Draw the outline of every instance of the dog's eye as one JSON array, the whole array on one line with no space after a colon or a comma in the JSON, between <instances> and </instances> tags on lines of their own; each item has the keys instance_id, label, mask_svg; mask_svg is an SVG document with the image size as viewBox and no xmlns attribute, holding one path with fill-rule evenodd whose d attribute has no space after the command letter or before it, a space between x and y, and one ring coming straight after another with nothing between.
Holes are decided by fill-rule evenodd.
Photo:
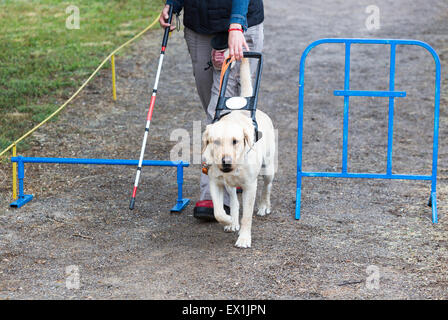
<instances>
[{"instance_id":1,"label":"dog's eye","mask_svg":"<svg viewBox=\"0 0 448 320\"><path fill-rule=\"evenodd\" d=\"M233 140L233 145L236 145L238 142L238 140L234 139Z\"/></svg>"}]
</instances>

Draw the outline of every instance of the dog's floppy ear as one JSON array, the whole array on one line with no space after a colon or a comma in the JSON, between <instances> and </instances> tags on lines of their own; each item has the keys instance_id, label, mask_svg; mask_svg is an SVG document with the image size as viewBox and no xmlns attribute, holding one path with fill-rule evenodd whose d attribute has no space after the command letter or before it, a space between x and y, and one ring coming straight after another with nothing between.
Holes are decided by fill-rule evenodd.
<instances>
[{"instance_id":1,"label":"dog's floppy ear","mask_svg":"<svg viewBox=\"0 0 448 320\"><path fill-rule=\"evenodd\" d=\"M208 145L208 138L209 134L208 127L207 125L206 128L202 136L202 147L201 154L203 154L204 153L206 148Z\"/></svg>"},{"instance_id":2,"label":"dog's floppy ear","mask_svg":"<svg viewBox=\"0 0 448 320\"><path fill-rule=\"evenodd\" d=\"M244 139L245 145L248 145L250 149L251 147L252 149L254 142L254 131L252 127L251 130L247 130L249 129L245 127L243 130L244 135Z\"/></svg>"},{"instance_id":3,"label":"dog's floppy ear","mask_svg":"<svg viewBox=\"0 0 448 320\"><path fill-rule=\"evenodd\" d=\"M205 130L202 136L202 147L201 154L204 154L209 144L209 126L211 125L207 125Z\"/></svg>"},{"instance_id":4,"label":"dog's floppy ear","mask_svg":"<svg viewBox=\"0 0 448 320\"><path fill-rule=\"evenodd\" d=\"M202 137L202 150L201 152L203 160L205 163L210 164L211 158L211 153L209 139L210 126L212 125L207 125Z\"/></svg>"}]
</instances>

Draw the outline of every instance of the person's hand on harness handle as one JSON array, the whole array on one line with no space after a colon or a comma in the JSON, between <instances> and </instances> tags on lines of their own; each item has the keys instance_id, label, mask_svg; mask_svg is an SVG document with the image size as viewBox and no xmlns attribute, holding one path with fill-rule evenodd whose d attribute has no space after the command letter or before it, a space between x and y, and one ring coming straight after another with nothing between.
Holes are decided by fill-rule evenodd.
<instances>
[{"instance_id":1,"label":"person's hand on harness handle","mask_svg":"<svg viewBox=\"0 0 448 320\"><path fill-rule=\"evenodd\" d=\"M166 27L170 26L170 31L173 31L175 28L176 30L176 23L174 18L171 24L171 27L167 21L169 17L169 5L165 5L165 6L163 9L159 19L159 23L162 28L166 28Z\"/></svg>"},{"instance_id":2,"label":"person's hand on harness handle","mask_svg":"<svg viewBox=\"0 0 448 320\"><path fill-rule=\"evenodd\" d=\"M230 24L229 31L228 41L228 45L230 57L234 57L237 60L241 60L243 57L243 46L248 51L249 51L249 47L246 41L244 36L242 27L241 25L237 23L232 23L234 24Z\"/></svg>"}]
</instances>

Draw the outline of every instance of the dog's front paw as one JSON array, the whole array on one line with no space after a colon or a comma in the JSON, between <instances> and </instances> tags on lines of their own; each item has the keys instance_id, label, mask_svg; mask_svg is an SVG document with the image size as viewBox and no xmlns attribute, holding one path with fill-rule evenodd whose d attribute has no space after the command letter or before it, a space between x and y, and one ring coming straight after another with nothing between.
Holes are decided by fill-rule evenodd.
<instances>
[{"instance_id":1,"label":"dog's front paw","mask_svg":"<svg viewBox=\"0 0 448 320\"><path fill-rule=\"evenodd\" d=\"M240 234L236 243L235 244L236 247L243 248L250 248L251 246L251 237L250 235Z\"/></svg>"},{"instance_id":2,"label":"dog's front paw","mask_svg":"<svg viewBox=\"0 0 448 320\"><path fill-rule=\"evenodd\" d=\"M222 212L218 213L219 214L215 213L215 218L218 222L226 227L230 226L232 225L232 221L231 217L227 215L224 211L223 209Z\"/></svg>"},{"instance_id":3,"label":"dog's front paw","mask_svg":"<svg viewBox=\"0 0 448 320\"><path fill-rule=\"evenodd\" d=\"M231 224L233 225L226 226L224 227L224 231L227 232L234 232L239 231L240 227L239 224Z\"/></svg>"},{"instance_id":4,"label":"dog's front paw","mask_svg":"<svg viewBox=\"0 0 448 320\"><path fill-rule=\"evenodd\" d=\"M271 213L271 209L269 207L265 205L261 205L258 210L257 213L258 216L264 216Z\"/></svg>"}]
</instances>

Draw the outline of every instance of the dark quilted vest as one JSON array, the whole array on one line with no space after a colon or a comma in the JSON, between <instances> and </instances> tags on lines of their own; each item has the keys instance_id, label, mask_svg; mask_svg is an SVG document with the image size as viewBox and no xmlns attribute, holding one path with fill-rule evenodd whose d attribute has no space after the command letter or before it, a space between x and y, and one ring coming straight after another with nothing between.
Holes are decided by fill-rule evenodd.
<instances>
[{"instance_id":1,"label":"dark quilted vest","mask_svg":"<svg viewBox=\"0 0 448 320\"><path fill-rule=\"evenodd\" d=\"M184 25L189 28L198 33L205 34L213 34L227 31L232 8L232 0L184 0ZM264 19L264 10L262 0L250 0L247 17L248 27L250 27L261 23Z\"/></svg>"}]
</instances>

